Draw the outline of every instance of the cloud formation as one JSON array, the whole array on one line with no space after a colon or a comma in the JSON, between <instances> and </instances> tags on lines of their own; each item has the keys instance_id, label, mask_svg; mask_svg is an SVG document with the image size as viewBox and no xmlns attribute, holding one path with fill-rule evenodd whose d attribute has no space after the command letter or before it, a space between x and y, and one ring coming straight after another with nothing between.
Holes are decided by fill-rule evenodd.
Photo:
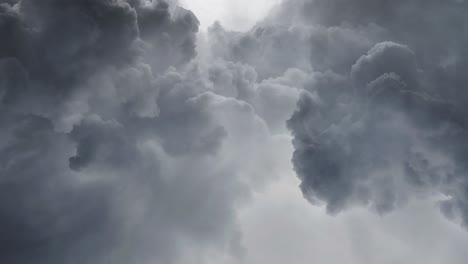
<instances>
[{"instance_id":1,"label":"cloud formation","mask_svg":"<svg viewBox=\"0 0 468 264\"><path fill-rule=\"evenodd\" d=\"M248 197L252 186L275 174L277 154L272 149L283 141L274 137L266 123L251 104L265 102L257 96L257 73L246 65L223 62L211 66L195 61L198 21L191 12L164 1L114 0L89 1L85 0L52 0L42 1L0 1L0 122L2 129L0 133L0 263L182 263L190 259L192 263L205 263L219 250L240 259L243 251L237 226L235 208ZM279 93L287 86L274 86L282 80L272 80L262 84L261 90L273 89ZM283 110L292 112L295 101L292 97ZM271 125L285 130L283 124L271 119ZM283 113L283 121L289 116Z\"/></svg>"},{"instance_id":2,"label":"cloud formation","mask_svg":"<svg viewBox=\"0 0 468 264\"><path fill-rule=\"evenodd\" d=\"M299 177L302 181L301 188L306 198L313 202L325 202L329 213L336 213L350 206L365 205L383 214L405 203L410 197L439 193L448 197L441 204L442 211L446 216L459 218L465 226L468 222L466 199L467 179L464 158L466 151L466 122L468 115L466 111L465 81L463 75L467 61L465 32L468 21L464 14L468 8L464 1L318 1L287 1L283 4L297 12L276 12L287 23L307 23L331 32L350 32L342 35L340 43L329 44L330 39L321 46L324 53L336 47L347 52L341 56L335 51L324 60L317 60L321 54L311 55L312 64L317 69L299 100L297 110L287 123L294 136L295 151L293 161ZM315 49L320 41L313 39L311 48ZM356 34L364 34L367 38L355 39Z\"/></svg>"},{"instance_id":3,"label":"cloud formation","mask_svg":"<svg viewBox=\"0 0 468 264\"><path fill-rule=\"evenodd\" d=\"M463 91L466 83L468 7L464 1L286 0L248 32L232 32L215 23L205 35L198 35L199 21L193 13L177 6L177 1L111 0L0 0L0 173L0 262L16 264L135 263L218 263L227 256L242 264L244 253L237 211L254 192L289 168L288 133L292 133L295 152L292 161L305 197L313 203L324 203L329 213L334 214L353 206L365 206L379 213L386 213L406 203L413 197L445 196L439 207L445 216L468 225L468 183L464 158L468 153L466 128L468 92Z\"/></svg>"}]
</instances>

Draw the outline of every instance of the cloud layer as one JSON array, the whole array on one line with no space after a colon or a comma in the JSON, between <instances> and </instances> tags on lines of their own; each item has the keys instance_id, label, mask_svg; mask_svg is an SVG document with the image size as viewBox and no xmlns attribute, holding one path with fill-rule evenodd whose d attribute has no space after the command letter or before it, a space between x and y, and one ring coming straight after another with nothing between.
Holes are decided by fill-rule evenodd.
<instances>
[{"instance_id":1,"label":"cloud layer","mask_svg":"<svg viewBox=\"0 0 468 264\"><path fill-rule=\"evenodd\" d=\"M448 217L457 217L466 225L468 221L466 201L467 179L464 158L466 151L466 110L465 81L462 72L466 70L466 30L468 22L464 14L468 7L464 1L287 1L284 5L294 9L294 14L277 12L288 23L307 23L328 32L326 39L311 39L312 54L310 59L317 70L298 103L298 109L287 123L294 135L295 152L293 161L297 172L302 181L301 187L305 197L314 202L325 202L329 212L336 213L349 206L364 205L382 213L392 210L414 196L438 193L448 197L442 204L442 210ZM328 56L320 57L319 47ZM357 34L364 34L365 38L356 39ZM347 51L341 54L334 49ZM336 32L341 32L337 42Z\"/></svg>"},{"instance_id":2,"label":"cloud layer","mask_svg":"<svg viewBox=\"0 0 468 264\"><path fill-rule=\"evenodd\" d=\"M0 165L0 262L13 264L138 263L220 263L227 256L234 263L242 263L245 252L238 220L238 210L245 205L252 194L289 169L289 131L293 137L294 154L291 160L300 180L302 193L310 202L325 204L329 213L334 214L353 206L363 206L379 213L387 213L407 203L411 198L444 195L439 207L445 216L468 226L468 180L466 176L468 97L466 92L468 4L463 1L286 0L248 32L232 32L215 23L205 35L198 35L199 21L193 13L177 6L176 1L110 0L0 0Z\"/></svg>"},{"instance_id":3,"label":"cloud layer","mask_svg":"<svg viewBox=\"0 0 468 264\"><path fill-rule=\"evenodd\" d=\"M2 128L0 139L0 263L180 263L190 259L192 263L206 263L219 250L239 259L243 254L236 222L235 208L248 197L251 187L275 174L277 154L272 150L284 141L270 133L269 125L285 131L284 124L273 120L268 124L258 116L251 103L263 104L266 113L269 99L283 106L277 99L287 84L279 84L280 80L270 80L262 84L261 91L271 90L278 93L265 99L258 96L256 90L260 83L254 70L245 65L223 62L210 66L195 61L198 20L191 12L164 1L77 0L68 1L56 0L38 1L23 0L19 1L2 1L0 5L0 123ZM285 111L291 112L295 101L292 97Z\"/></svg>"}]
</instances>

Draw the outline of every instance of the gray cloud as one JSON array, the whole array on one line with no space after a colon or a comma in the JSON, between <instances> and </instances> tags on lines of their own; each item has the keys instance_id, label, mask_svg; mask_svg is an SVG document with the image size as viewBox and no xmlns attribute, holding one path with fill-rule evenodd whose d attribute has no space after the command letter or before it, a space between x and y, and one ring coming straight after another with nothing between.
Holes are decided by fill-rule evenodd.
<instances>
[{"instance_id":1,"label":"gray cloud","mask_svg":"<svg viewBox=\"0 0 468 264\"><path fill-rule=\"evenodd\" d=\"M357 1L288 0L248 32L232 32L215 23L203 41L197 40L199 22L193 13L177 6L175 1L111 0L48 0L39 2L30 0L0 1L0 180L0 262L16 264L91 263L214 263L216 254L228 254L240 263L244 255L236 212L253 191L289 168L289 158L285 157L285 135L289 127L293 135L295 151L293 161L305 197L313 203L325 203L330 214L352 206L367 206L380 213L389 212L415 196L442 194L448 198L441 203L441 210L447 216L468 225L467 182L465 175L467 95L463 90L466 79L466 4L462 1Z\"/></svg>"},{"instance_id":2,"label":"gray cloud","mask_svg":"<svg viewBox=\"0 0 468 264\"><path fill-rule=\"evenodd\" d=\"M468 220L465 203L466 191L466 167L464 162L467 113L465 109L464 79L453 71L463 70L467 60L465 48L459 44L468 42L463 33L468 22L463 14L468 6L461 1L287 1L283 5L297 11L287 13L278 9L275 14L284 23L307 23L335 31L350 31L356 34L342 35L343 39L337 46L349 52L340 56L340 52L324 57L330 60L325 65L312 54L312 67L318 63L318 67L298 102L297 109L288 124L294 136L295 151L293 162L299 177L302 181L301 188L306 198L315 203L325 202L330 213L336 213L350 206L361 205L367 206L381 213L387 212L407 202L411 197L438 193L449 197L442 204L441 211L450 217L459 218L465 226ZM354 36L361 33L368 37L363 41L354 41ZM323 45L317 52L324 51L326 55L330 45ZM373 43L366 51L362 51L369 43Z\"/></svg>"},{"instance_id":3,"label":"gray cloud","mask_svg":"<svg viewBox=\"0 0 468 264\"><path fill-rule=\"evenodd\" d=\"M235 213L239 204L249 196L251 186L275 173L274 140L267 125L252 106L258 84L255 71L246 66L223 63L209 71L200 71L202 62L194 62L198 21L191 12L166 2L109 0L89 1L0 1L0 99L0 220L0 263L182 263L189 259L195 263L206 263L213 252L219 251L241 259L243 253ZM252 89L252 96L228 95L226 81L215 76L230 76L234 90Z\"/></svg>"},{"instance_id":4,"label":"gray cloud","mask_svg":"<svg viewBox=\"0 0 468 264\"><path fill-rule=\"evenodd\" d=\"M271 25L258 25L247 33L231 32L224 29L218 24L214 24L209 31L209 37L211 53L226 60L248 64L254 67L261 79L270 78L283 74L287 69L291 68L310 69L310 64L308 58L310 51L308 45L310 37L310 33L301 26L295 27Z\"/></svg>"}]
</instances>

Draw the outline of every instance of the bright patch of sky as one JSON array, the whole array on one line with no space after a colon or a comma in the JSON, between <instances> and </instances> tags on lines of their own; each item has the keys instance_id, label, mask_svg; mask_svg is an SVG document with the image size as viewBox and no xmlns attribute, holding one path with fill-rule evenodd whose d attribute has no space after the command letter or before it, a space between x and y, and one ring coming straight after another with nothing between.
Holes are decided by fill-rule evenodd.
<instances>
[{"instance_id":1,"label":"bright patch of sky","mask_svg":"<svg viewBox=\"0 0 468 264\"><path fill-rule=\"evenodd\" d=\"M280 0L180 0L180 5L194 12L200 21L202 30L206 30L210 26L216 21L218 21L225 27L232 30L242 31L246 31L257 22L264 18L272 7L280 2Z\"/></svg>"}]
</instances>

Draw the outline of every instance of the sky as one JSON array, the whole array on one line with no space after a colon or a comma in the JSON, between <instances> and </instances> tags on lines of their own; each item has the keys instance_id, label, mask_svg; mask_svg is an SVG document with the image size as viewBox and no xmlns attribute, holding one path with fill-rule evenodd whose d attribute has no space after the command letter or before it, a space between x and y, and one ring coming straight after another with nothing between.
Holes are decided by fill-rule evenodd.
<instances>
[{"instance_id":1,"label":"sky","mask_svg":"<svg viewBox=\"0 0 468 264\"><path fill-rule=\"evenodd\" d=\"M197 16L200 21L200 26L202 30L206 30L210 26L216 21L220 22L227 29L239 31L247 31L257 22L263 19L268 13L273 6L279 4L280 0L256 0L252 1L246 0L233 1L223 0L180 0L179 5L193 11Z\"/></svg>"},{"instance_id":2,"label":"sky","mask_svg":"<svg viewBox=\"0 0 468 264\"><path fill-rule=\"evenodd\" d=\"M164 0L0 0L0 97L0 264L259 264L308 263L351 264L397 263L464 264L468 256L468 168L465 158L468 153L466 72L468 65L468 3L457 0L284 0L280 1Z\"/></svg>"}]
</instances>

